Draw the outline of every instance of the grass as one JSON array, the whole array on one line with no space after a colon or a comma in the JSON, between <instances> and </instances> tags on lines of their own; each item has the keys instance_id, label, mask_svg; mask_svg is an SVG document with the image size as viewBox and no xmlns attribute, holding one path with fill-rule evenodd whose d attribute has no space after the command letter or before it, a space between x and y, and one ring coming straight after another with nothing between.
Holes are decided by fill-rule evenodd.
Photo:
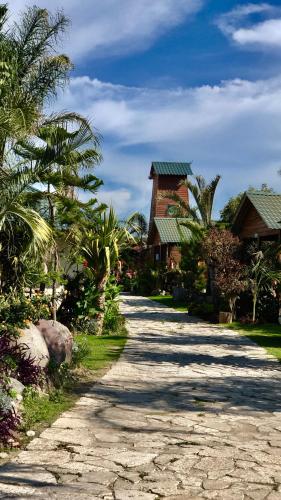
<instances>
[{"instance_id":1,"label":"grass","mask_svg":"<svg viewBox=\"0 0 281 500\"><path fill-rule=\"evenodd\" d=\"M42 430L42 422L44 423L44 427L47 427L56 420L58 415L72 407L78 397L70 392L62 391L54 391L47 395L41 396L35 391L33 391L24 398L23 415L23 422L20 429L24 432L31 430Z\"/></svg>"},{"instance_id":2,"label":"grass","mask_svg":"<svg viewBox=\"0 0 281 500\"><path fill-rule=\"evenodd\" d=\"M85 357L81 361L81 365L88 370L96 372L108 368L112 363L118 359L125 345L127 338L125 329L123 333L118 335L96 336L89 336L79 335L74 338L76 342L85 349Z\"/></svg>"},{"instance_id":3,"label":"grass","mask_svg":"<svg viewBox=\"0 0 281 500\"><path fill-rule=\"evenodd\" d=\"M155 296L149 296L148 298L152 300L157 302L181 312L188 312L188 310L187 306L184 302L180 301L175 301L171 295L167 295L163 296L162 295L159 295Z\"/></svg>"},{"instance_id":4,"label":"grass","mask_svg":"<svg viewBox=\"0 0 281 500\"><path fill-rule=\"evenodd\" d=\"M223 325L226 327L238 331L240 334L248 336L250 338L259 345L267 350L268 353L274 356L281 362L281 326L277 324L263 324L259 325L255 324L254 325L248 324L241 324L237 322L233 322L232 324Z\"/></svg>"}]
</instances>

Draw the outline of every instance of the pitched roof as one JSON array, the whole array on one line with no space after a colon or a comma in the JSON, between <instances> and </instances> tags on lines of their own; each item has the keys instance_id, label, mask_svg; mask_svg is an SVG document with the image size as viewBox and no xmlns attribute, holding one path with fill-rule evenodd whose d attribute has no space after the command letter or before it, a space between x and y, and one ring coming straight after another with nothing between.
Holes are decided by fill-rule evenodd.
<instances>
[{"instance_id":1,"label":"pitched roof","mask_svg":"<svg viewBox=\"0 0 281 500\"><path fill-rule=\"evenodd\" d=\"M261 191L251 192L251 191L245 193L235 217L234 224L235 225L243 207L246 200L248 199L252 204L255 208L266 225L270 229L281 229L281 194L269 193Z\"/></svg>"},{"instance_id":2,"label":"pitched roof","mask_svg":"<svg viewBox=\"0 0 281 500\"><path fill-rule=\"evenodd\" d=\"M150 176L154 173L158 175L192 175L191 164L190 162L152 162Z\"/></svg>"},{"instance_id":3,"label":"pitched roof","mask_svg":"<svg viewBox=\"0 0 281 500\"><path fill-rule=\"evenodd\" d=\"M154 218L154 222L158 231L161 243L179 243L185 240L190 240L191 236L191 232L188 228L184 226L180 226L179 230L178 224L189 219L184 218L169 218L167 217L163 218L159 218Z\"/></svg>"}]
</instances>

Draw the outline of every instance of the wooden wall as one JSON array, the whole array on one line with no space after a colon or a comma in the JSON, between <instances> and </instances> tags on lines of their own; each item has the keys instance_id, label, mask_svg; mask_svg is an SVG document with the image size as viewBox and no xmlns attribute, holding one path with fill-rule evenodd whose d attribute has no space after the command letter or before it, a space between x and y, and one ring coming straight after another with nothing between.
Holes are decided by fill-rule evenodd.
<instances>
[{"instance_id":1,"label":"wooden wall","mask_svg":"<svg viewBox=\"0 0 281 500\"><path fill-rule=\"evenodd\" d=\"M245 216L240 229L239 234L240 239L253 238L256 233L260 237L271 236L278 235L279 231L278 230L270 229L268 228L254 207L251 205L248 210Z\"/></svg>"}]
</instances>

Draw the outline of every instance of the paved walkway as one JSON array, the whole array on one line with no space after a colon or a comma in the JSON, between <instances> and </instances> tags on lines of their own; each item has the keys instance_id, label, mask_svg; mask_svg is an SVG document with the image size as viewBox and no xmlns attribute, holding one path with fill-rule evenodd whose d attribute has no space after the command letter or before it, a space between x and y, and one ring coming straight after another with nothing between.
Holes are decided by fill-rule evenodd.
<instances>
[{"instance_id":1,"label":"paved walkway","mask_svg":"<svg viewBox=\"0 0 281 500\"><path fill-rule=\"evenodd\" d=\"M81 398L72 410L64 413L53 425L30 443L27 450L20 453L14 462L0 469L0 497L5 499L17 497L22 499L33 498L128 500L151 500L163 498L178 500L207 498L229 500L241 499L270 500L281 499L281 371L277 362L249 340L237 335L231 331L188 319L186 315L139 297L125 297L123 306L128 322L130 339L121 359L88 394Z\"/></svg>"}]
</instances>

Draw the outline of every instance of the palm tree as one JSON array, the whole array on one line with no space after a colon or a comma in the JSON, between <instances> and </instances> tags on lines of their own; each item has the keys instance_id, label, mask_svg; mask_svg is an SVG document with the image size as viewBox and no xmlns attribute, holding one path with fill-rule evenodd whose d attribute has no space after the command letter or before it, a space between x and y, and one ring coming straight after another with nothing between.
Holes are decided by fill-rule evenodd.
<instances>
[{"instance_id":1,"label":"palm tree","mask_svg":"<svg viewBox=\"0 0 281 500\"><path fill-rule=\"evenodd\" d=\"M25 160L35 164L42 173L39 179L41 186L40 190L34 188L26 194L30 202L40 204L47 202L48 221L55 232L57 221L57 207L63 205L66 198L74 199L74 187L94 193L102 183L94 175L78 175L82 168L89 168L100 161L101 155L98 149L99 140L86 120L81 120L76 130L68 131L67 124L61 123L58 117L55 124L53 119L38 129L37 136L40 140L40 145L31 140L18 142L14 149L17 155ZM52 270L55 274L58 269L58 251L55 242L51 254ZM56 281L54 277L52 285L52 303L53 319L56 320Z\"/></svg>"},{"instance_id":2,"label":"palm tree","mask_svg":"<svg viewBox=\"0 0 281 500\"><path fill-rule=\"evenodd\" d=\"M43 106L46 100L56 95L57 89L65 85L72 65L67 56L56 54L52 48L56 46L59 38L64 31L68 24L68 20L63 14L59 13L54 16L50 16L47 10L36 7L28 8L21 17L21 21L8 30L5 25L8 15L8 6L3 4L0 8L0 164L2 164L6 148L9 143L32 134L42 116Z\"/></svg>"},{"instance_id":3,"label":"palm tree","mask_svg":"<svg viewBox=\"0 0 281 500\"><path fill-rule=\"evenodd\" d=\"M139 212L135 212L129 216L125 221L125 225L129 231L134 237L137 243L138 243L142 246L147 235L148 229L148 224L145 215Z\"/></svg>"},{"instance_id":4,"label":"palm tree","mask_svg":"<svg viewBox=\"0 0 281 500\"><path fill-rule=\"evenodd\" d=\"M101 336L103 329L105 306L105 296L106 288L111 272L114 270L119 257L120 250L130 242L134 241L132 236L124 226L120 225L115 213L111 206L108 212L100 216L92 230L86 231L80 234L79 253L87 260L87 265L91 272L98 292L97 307L98 309L96 334Z\"/></svg>"},{"instance_id":5,"label":"palm tree","mask_svg":"<svg viewBox=\"0 0 281 500\"><path fill-rule=\"evenodd\" d=\"M16 246L16 239L20 245L19 254L23 260L27 255L31 255L35 258L41 255L52 242L52 230L44 219L34 209L27 207L24 203L24 192L28 186L36 182L38 171L24 166L11 173L0 172L1 193L0 202L0 257L5 253L11 259L14 255L12 249ZM26 234L25 243L17 236L20 232ZM1 289L3 280L3 271L0 270L1 280ZM9 271L11 274L11 267Z\"/></svg>"}]
</instances>

